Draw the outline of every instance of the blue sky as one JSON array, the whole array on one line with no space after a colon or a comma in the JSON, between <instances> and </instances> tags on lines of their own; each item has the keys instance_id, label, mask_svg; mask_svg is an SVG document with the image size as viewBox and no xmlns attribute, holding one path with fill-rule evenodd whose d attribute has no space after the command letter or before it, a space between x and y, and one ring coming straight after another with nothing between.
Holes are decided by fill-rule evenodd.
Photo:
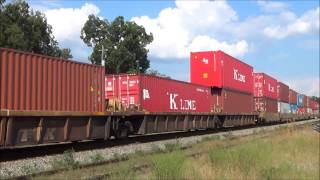
<instances>
[{"instance_id":1,"label":"blue sky","mask_svg":"<svg viewBox=\"0 0 320 180\"><path fill-rule=\"evenodd\" d=\"M48 23L52 25L54 34L61 46L71 48L75 60L87 62L87 57L91 54L91 49L86 47L79 38L80 30L88 15L93 14L110 21L119 15L124 16L126 20L133 21L145 27L148 32L152 32L154 36L154 41L148 48L150 49L149 58L151 62L151 68L155 69L176 79L189 81L189 60L188 55L190 51L221 49L253 66L256 72L264 72L287 84L299 92L309 95L319 95L319 1L214 1L158 1L104 1L100 0L94 1L58 1L54 0L42 1L28 1L32 8L40 10L45 13L48 19Z\"/></svg>"}]
</instances>

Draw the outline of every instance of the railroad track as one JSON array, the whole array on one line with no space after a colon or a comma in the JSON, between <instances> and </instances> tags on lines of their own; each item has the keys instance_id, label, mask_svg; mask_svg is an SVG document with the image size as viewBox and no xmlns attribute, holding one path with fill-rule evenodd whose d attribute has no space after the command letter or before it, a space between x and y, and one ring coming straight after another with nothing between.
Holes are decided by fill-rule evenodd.
<instances>
[{"instance_id":1,"label":"railroad track","mask_svg":"<svg viewBox=\"0 0 320 180\"><path fill-rule=\"evenodd\" d=\"M320 121L316 121L318 122L314 122L313 125L313 130L314 130L320 133Z\"/></svg>"},{"instance_id":2,"label":"railroad track","mask_svg":"<svg viewBox=\"0 0 320 180\"><path fill-rule=\"evenodd\" d=\"M124 139L113 139L105 141L106 140L93 140L74 142L60 143L44 145L25 147L4 149L0 149L0 162L14 161L20 159L40 157L44 156L61 154L67 150L71 149L77 152L92 150L108 148L115 147L119 147L131 144L152 142L155 141L159 141L173 139L195 136L201 135L212 134L222 132L240 130L247 129L286 123L284 122L280 123L276 123L256 126L229 127L214 129L206 129L194 131L182 132L174 132L157 134L132 136L128 138Z\"/></svg>"},{"instance_id":3,"label":"railroad track","mask_svg":"<svg viewBox=\"0 0 320 180\"><path fill-rule=\"evenodd\" d=\"M157 135L141 136L132 137L125 140L121 141L100 142L99 143L103 144L98 148L114 147L121 146L117 148L122 148L126 147L127 149L126 144L136 143L136 145L129 145L130 150L134 146L140 146L144 143L151 144L146 142L157 141L161 141L158 143L162 143L168 140L174 138L188 139L188 137L199 135L202 140L205 136L209 137L216 136L225 136L229 135L236 136L244 136L252 134L259 130L266 129L272 130L282 124L269 127L254 127L238 128L240 127L234 128L225 128L217 130L203 131L193 131L188 133L178 132L180 133L161 134ZM67 148L67 149L71 146L76 148L79 147L85 147L94 142L85 142L83 143L75 143L65 144L59 148L58 147L59 152L63 152L63 148ZM95 164L96 163L86 164L81 165L77 168L83 168L95 166L100 164L113 163L116 161L120 161L121 159L112 160L107 160L101 163ZM42 175L48 175L56 173L64 169L60 169L58 170L48 170L40 172L34 174L35 176ZM1 168L5 167L5 163L11 164L11 166L15 164L22 167L20 160L11 162L9 161L0 163ZM292 125L297 126L301 124L315 122L319 123L319 120L312 120L304 122L297 122ZM30 177L27 175L23 175L15 175L15 177L24 179ZM97 179L110 176L110 173L107 173L100 176L100 178L97 174ZM26 150L23 148L21 149L13 149L12 153L13 152L22 151ZM42 148L46 149L48 146L42 146L36 148ZM55 146L49 146L52 147L58 148ZM29 158L28 160L32 159L34 158ZM173 139L169 141L174 141ZM110 144L112 142L115 144Z\"/></svg>"},{"instance_id":4,"label":"railroad track","mask_svg":"<svg viewBox=\"0 0 320 180\"><path fill-rule=\"evenodd\" d=\"M139 136L131 136L125 139L113 139L105 141L106 140L95 140L75 142L63 143L44 145L35 146L29 147L25 147L9 149L0 149L0 162L12 161L21 159L38 157L50 155L60 154L68 150L72 149L76 152L91 150L108 148L121 146L138 143L143 143L180 138L193 136L209 134L221 132L238 130L243 129L254 128L257 126L245 126L241 127L232 127L216 129L201 130L197 131L179 132L155 134Z\"/></svg>"}]
</instances>

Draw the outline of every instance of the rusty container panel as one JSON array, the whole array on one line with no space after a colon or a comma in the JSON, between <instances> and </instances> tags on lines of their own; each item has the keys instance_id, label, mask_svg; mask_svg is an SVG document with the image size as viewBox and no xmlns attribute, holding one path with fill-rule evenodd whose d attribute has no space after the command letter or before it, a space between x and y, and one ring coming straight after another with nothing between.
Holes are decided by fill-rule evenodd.
<instances>
[{"instance_id":1,"label":"rusty container panel","mask_svg":"<svg viewBox=\"0 0 320 180\"><path fill-rule=\"evenodd\" d=\"M308 108L308 97L305 95L303 95L303 106L304 108Z\"/></svg>"},{"instance_id":2,"label":"rusty container panel","mask_svg":"<svg viewBox=\"0 0 320 180\"><path fill-rule=\"evenodd\" d=\"M277 100L269 98L263 97L254 97L254 99L255 111L260 112L272 112L276 113L278 111L278 107Z\"/></svg>"},{"instance_id":3,"label":"rusty container panel","mask_svg":"<svg viewBox=\"0 0 320 180\"><path fill-rule=\"evenodd\" d=\"M295 90L290 89L289 92L289 104L296 105L297 103L297 92L293 91Z\"/></svg>"},{"instance_id":4,"label":"rusty container panel","mask_svg":"<svg viewBox=\"0 0 320 180\"><path fill-rule=\"evenodd\" d=\"M277 93L278 101L285 102L285 103L289 103L289 86L287 86L287 85L283 83L278 81L277 89Z\"/></svg>"},{"instance_id":5,"label":"rusty container panel","mask_svg":"<svg viewBox=\"0 0 320 180\"><path fill-rule=\"evenodd\" d=\"M19 110L52 111L66 111L89 112L100 112L104 111L104 68L99 66L86 64L73 61L67 60L9 49L0 48L0 68L1 72L0 81L1 86L0 99L0 109Z\"/></svg>"},{"instance_id":6,"label":"rusty container panel","mask_svg":"<svg viewBox=\"0 0 320 180\"><path fill-rule=\"evenodd\" d=\"M311 108L311 101L312 101L310 97L306 96L306 108Z\"/></svg>"},{"instance_id":7,"label":"rusty container panel","mask_svg":"<svg viewBox=\"0 0 320 180\"><path fill-rule=\"evenodd\" d=\"M109 102L112 99L117 99L125 109L137 109L150 112L210 112L210 102L209 104L210 88L175 80L147 75L122 74L120 75L110 75L106 76L106 97Z\"/></svg>"},{"instance_id":8,"label":"rusty container panel","mask_svg":"<svg viewBox=\"0 0 320 180\"><path fill-rule=\"evenodd\" d=\"M192 83L200 84L206 86L218 88L232 89L237 91L246 92L252 94L253 92L253 67L225 53L221 51L205 51L201 52L191 52L190 57L190 78Z\"/></svg>"},{"instance_id":9,"label":"rusty container panel","mask_svg":"<svg viewBox=\"0 0 320 180\"><path fill-rule=\"evenodd\" d=\"M311 100L311 109L314 110L318 110L319 109L319 105L317 101L313 100Z\"/></svg>"},{"instance_id":10,"label":"rusty container panel","mask_svg":"<svg viewBox=\"0 0 320 180\"><path fill-rule=\"evenodd\" d=\"M216 88L217 89L212 89L211 92L212 94L210 103L214 112L239 113L251 113L254 111L253 96L252 94L247 93L228 89L224 89Z\"/></svg>"},{"instance_id":11,"label":"rusty container panel","mask_svg":"<svg viewBox=\"0 0 320 180\"><path fill-rule=\"evenodd\" d=\"M254 73L254 87L253 85L254 93L254 97L265 97L277 100L277 80L268 75L264 73Z\"/></svg>"}]
</instances>

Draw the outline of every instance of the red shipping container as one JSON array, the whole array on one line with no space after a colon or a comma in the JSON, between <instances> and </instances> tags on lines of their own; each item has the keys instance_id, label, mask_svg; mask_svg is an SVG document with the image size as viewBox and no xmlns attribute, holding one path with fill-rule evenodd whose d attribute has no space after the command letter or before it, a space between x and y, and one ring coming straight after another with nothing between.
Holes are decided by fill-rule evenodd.
<instances>
[{"instance_id":1,"label":"red shipping container","mask_svg":"<svg viewBox=\"0 0 320 180\"><path fill-rule=\"evenodd\" d=\"M192 83L194 83L206 86L228 89L231 89L252 94L253 92L253 67L225 53L221 51L205 51L201 52L191 52L190 57L190 78Z\"/></svg>"},{"instance_id":2,"label":"red shipping container","mask_svg":"<svg viewBox=\"0 0 320 180\"><path fill-rule=\"evenodd\" d=\"M0 48L0 66L1 74L0 81L1 85L0 100L0 109L19 110L48 111L66 111L89 112L103 112L105 107L103 95L104 89L104 78L105 72L104 67L92 65L36 54L9 49Z\"/></svg>"},{"instance_id":3,"label":"red shipping container","mask_svg":"<svg viewBox=\"0 0 320 180\"><path fill-rule=\"evenodd\" d=\"M307 96L305 95L303 95L303 106L304 108L308 108L308 101L309 101Z\"/></svg>"},{"instance_id":4,"label":"red shipping container","mask_svg":"<svg viewBox=\"0 0 320 180\"><path fill-rule=\"evenodd\" d=\"M303 114L307 113L307 108L301 107L300 106L297 110L298 115L299 114Z\"/></svg>"},{"instance_id":5,"label":"red shipping container","mask_svg":"<svg viewBox=\"0 0 320 180\"><path fill-rule=\"evenodd\" d=\"M311 105L312 101L311 103L312 99L311 98L307 96L306 101L307 99L307 108L311 108Z\"/></svg>"},{"instance_id":6,"label":"red shipping container","mask_svg":"<svg viewBox=\"0 0 320 180\"><path fill-rule=\"evenodd\" d=\"M277 100L269 98L263 97L254 97L254 99L255 111L260 112L271 112L275 113L278 112L278 104Z\"/></svg>"},{"instance_id":7,"label":"red shipping container","mask_svg":"<svg viewBox=\"0 0 320 180\"><path fill-rule=\"evenodd\" d=\"M314 110L318 110L319 109L319 105L317 101L313 100L311 100L311 109Z\"/></svg>"},{"instance_id":8,"label":"red shipping container","mask_svg":"<svg viewBox=\"0 0 320 180\"><path fill-rule=\"evenodd\" d=\"M185 82L170 79L147 75L120 74L122 75L108 75L105 79L105 96L107 100L116 99L127 109L131 109L131 107L137 107L139 110L151 112L211 112L210 99L210 88Z\"/></svg>"},{"instance_id":9,"label":"red shipping container","mask_svg":"<svg viewBox=\"0 0 320 180\"><path fill-rule=\"evenodd\" d=\"M288 86L285 84L281 82L278 82L277 89L277 93L278 101L283 102L289 103L289 86Z\"/></svg>"},{"instance_id":10,"label":"red shipping container","mask_svg":"<svg viewBox=\"0 0 320 180\"><path fill-rule=\"evenodd\" d=\"M211 101L212 109L216 112L237 113L252 113L254 110L253 98L252 94L237 91L225 89L215 88L212 91Z\"/></svg>"},{"instance_id":11,"label":"red shipping container","mask_svg":"<svg viewBox=\"0 0 320 180\"><path fill-rule=\"evenodd\" d=\"M254 73L254 97L265 97L277 100L277 90L276 92L277 84L277 80L268 75L264 73Z\"/></svg>"},{"instance_id":12,"label":"red shipping container","mask_svg":"<svg viewBox=\"0 0 320 180\"><path fill-rule=\"evenodd\" d=\"M297 92L293 91L295 90L290 89L289 92L289 104L293 104L296 105L297 103Z\"/></svg>"}]
</instances>

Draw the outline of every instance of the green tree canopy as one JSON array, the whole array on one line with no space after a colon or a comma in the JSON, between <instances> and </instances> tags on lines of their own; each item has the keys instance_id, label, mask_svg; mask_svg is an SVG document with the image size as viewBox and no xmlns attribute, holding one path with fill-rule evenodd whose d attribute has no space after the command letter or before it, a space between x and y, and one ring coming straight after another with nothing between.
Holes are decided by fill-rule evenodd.
<instances>
[{"instance_id":1,"label":"green tree canopy","mask_svg":"<svg viewBox=\"0 0 320 180\"><path fill-rule=\"evenodd\" d=\"M160 77L171 79L171 77L161 73L157 70L152 69L148 69L146 72L146 74L147 74Z\"/></svg>"},{"instance_id":2,"label":"green tree canopy","mask_svg":"<svg viewBox=\"0 0 320 180\"><path fill-rule=\"evenodd\" d=\"M148 51L146 48L147 45L152 42L153 38L152 34L147 34L143 26L139 26L134 22L125 21L122 16L117 17L110 24L107 20L103 20L93 15L89 15L88 19L81 31L81 38L89 47L93 47L93 51L90 57L91 62L95 64L101 64L101 50L103 45L105 52L103 58L105 62L106 73L110 74L115 73L131 73L138 72L145 72L149 68L150 64L147 55Z\"/></svg>"},{"instance_id":3,"label":"green tree canopy","mask_svg":"<svg viewBox=\"0 0 320 180\"><path fill-rule=\"evenodd\" d=\"M12 3L4 4L4 0L0 0L0 47L4 47L17 49L46 55L64 58L68 58L72 57L70 49L61 49L58 47L58 43L54 38L52 34L52 28L47 22L47 20L44 14L38 11L33 11L25 1L13 1Z\"/></svg>"}]
</instances>

